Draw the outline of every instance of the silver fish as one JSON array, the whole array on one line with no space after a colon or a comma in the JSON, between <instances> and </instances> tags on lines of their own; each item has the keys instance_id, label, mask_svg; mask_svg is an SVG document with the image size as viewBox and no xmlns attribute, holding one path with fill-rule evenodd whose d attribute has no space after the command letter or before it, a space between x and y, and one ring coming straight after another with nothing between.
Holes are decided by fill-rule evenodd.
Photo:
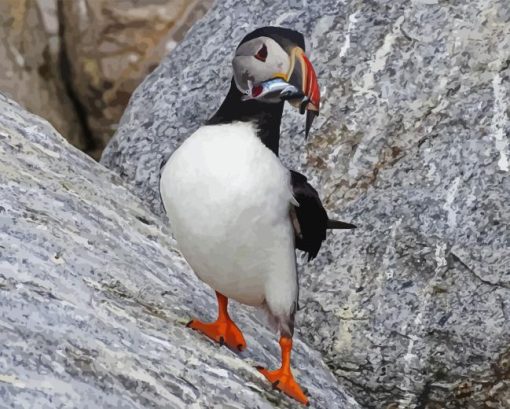
<instances>
[{"instance_id":1,"label":"silver fish","mask_svg":"<svg viewBox=\"0 0 510 409\"><path fill-rule=\"evenodd\" d=\"M274 78L254 85L251 81L248 81L248 90L242 98L243 101L250 100L262 100L268 102L277 102L290 97L297 97L302 96L302 92L298 90L298 89L281 78Z\"/></svg>"}]
</instances>

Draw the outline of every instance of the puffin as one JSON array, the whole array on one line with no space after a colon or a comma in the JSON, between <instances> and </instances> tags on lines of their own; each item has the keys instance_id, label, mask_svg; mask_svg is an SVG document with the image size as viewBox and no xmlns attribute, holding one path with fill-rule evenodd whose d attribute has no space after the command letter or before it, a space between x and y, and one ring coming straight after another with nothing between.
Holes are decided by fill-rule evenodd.
<instances>
[{"instance_id":1,"label":"puffin","mask_svg":"<svg viewBox=\"0 0 510 409\"><path fill-rule=\"evenodd\" d=\"M306 114L305 132L307 137L314 117L319 113L320 93L316 73L305 53L304 35L288 28L269 26L259 28L246 35L237 47L232 63L233 75L228 93L220 107L208 121L191 135L174 151L161 168L160 194L178 248L198 278L215 290L218 306L218 316L214 322L190 321L187 326L202 333L211 339L234 350L243 351L247 345L242 332L230 317L228 310L229 299L264 309L280 335L281 367L275 370L257 367L273 386L306 406L310 401L294 377L291 368L291 353L293 342L295 314L298 308L298 281L296 248L306 252L309 260L316 257L329 229L352 229L353 224L329 219L317 192L302 173L287 169L279 159L280 126L285 102L289 102Z\"/></svg>"}]
</instances>

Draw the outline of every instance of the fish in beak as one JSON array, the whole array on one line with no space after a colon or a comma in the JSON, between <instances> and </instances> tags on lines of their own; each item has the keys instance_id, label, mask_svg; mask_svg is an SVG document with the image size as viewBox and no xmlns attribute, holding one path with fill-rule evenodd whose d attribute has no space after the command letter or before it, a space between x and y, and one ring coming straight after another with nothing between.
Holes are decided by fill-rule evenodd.
<instances>
[{"instance_id":1,"label":"fish in beak","mask_svg":"<svg viewBox=\"0 0 510 409\"><path fill-rule=\"evenodd\" d=\"M299 89L277 76L276 78L265 81L259 84L254 85L249 79L248 82L248 89L242 99L244 101L256 99L263 100L267 102L279 102L283 99L286 99L286 95L297 95L301 98L304 96Z\"/></svg>"}]
</instances>

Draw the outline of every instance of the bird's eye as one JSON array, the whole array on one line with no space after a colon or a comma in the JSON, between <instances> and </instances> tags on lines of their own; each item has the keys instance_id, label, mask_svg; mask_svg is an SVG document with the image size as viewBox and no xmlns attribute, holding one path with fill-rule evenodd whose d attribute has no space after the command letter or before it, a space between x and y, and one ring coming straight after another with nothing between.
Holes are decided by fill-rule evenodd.
<instances>
[{"instance_id":1,"label":"bird's eye","mask_svg":"<svg viewBox=\"0 0 510 409\"><path fill-rule=\"evenodd\" d=\"M265 44L264 43L255 56L255 58L263 62L265 62L268 54L267 48Z\"/></svg>"}]
</instances>

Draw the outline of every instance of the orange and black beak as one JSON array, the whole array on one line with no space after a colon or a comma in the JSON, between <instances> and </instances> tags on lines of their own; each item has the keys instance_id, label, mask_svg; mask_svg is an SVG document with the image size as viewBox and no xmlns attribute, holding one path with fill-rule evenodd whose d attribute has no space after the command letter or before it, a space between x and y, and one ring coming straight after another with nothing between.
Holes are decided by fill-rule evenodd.
<instances>
[{"instance_id":1,"label":"orange and black beak","mask_svg":"<svg viewBox=\"0 0 510 409\"><path fill-rule=\"evenodd\" d=\"M316 116L318 116L320 107L320 91L316 74L312 65L302 48L295 46L290 51L290 68L286 76L285 80L302 92L301 98L288 98L289 102L294 105L299 107L301 114L306 113L306 126L305 135L307 138L313 121Z\"/></svg>"}]
</instances>

